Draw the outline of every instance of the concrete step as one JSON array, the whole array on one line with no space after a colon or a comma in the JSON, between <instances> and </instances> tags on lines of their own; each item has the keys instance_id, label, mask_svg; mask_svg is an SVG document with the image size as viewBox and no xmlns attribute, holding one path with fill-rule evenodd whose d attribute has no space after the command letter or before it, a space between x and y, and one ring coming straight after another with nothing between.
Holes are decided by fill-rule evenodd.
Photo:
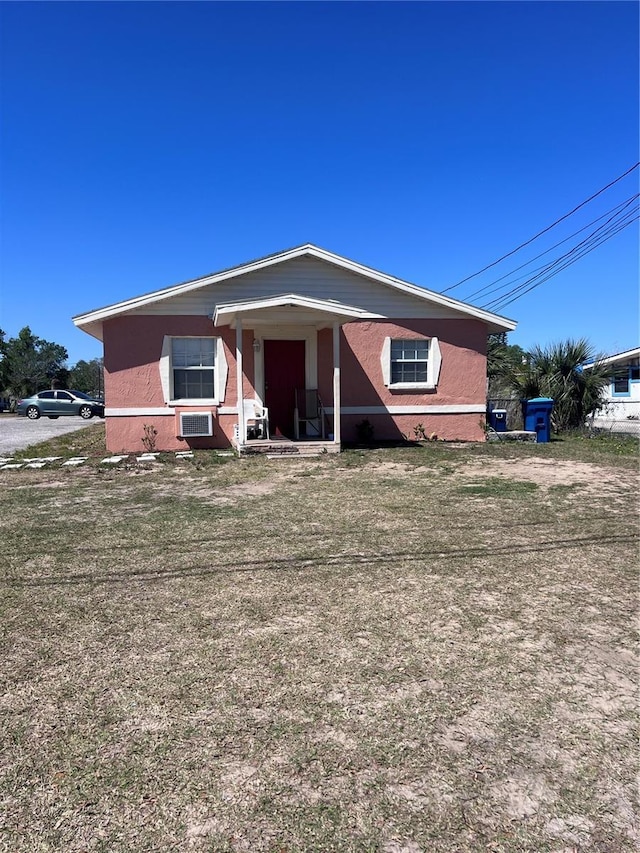
<instances>
[{"instance_id":1,"label":"concrete step","mask_svg":"<svg viewBox=\"0 0 640 853\"><path fill-rule=\"evenodd\" d=\"M537 442L537 433L533 431L513 430L502 432L498 432L490 429L487 433L487 441L492 442L504 441Z\"/></svg>"},{"instance_id":2,"label":"concrete step","mask_svg":"<svg viewBox=\"0 0 640 853\"><path fill-rule=\"evenodd\" d=\"M280 441L257 440L245 443L240 449L240 455L266 454L272 457L303 457L321 455L327 453L340 453L340 446L331 441Z\"/></svg>"}]
</instances>

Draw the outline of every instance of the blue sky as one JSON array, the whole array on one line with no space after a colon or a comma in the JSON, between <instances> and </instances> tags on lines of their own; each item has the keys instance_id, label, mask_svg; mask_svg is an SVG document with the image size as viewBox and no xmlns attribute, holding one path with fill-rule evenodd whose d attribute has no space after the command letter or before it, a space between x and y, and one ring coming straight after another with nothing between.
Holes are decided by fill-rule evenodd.
<instances>
[{"instance_id":1,"label":"blue sky","mask_svg":"<svg viewBox=\"0 0 640 853\"><path fill-rule=\"evenodd\" d=\"M3 137L1 154L3 179L0 325L11 337L28 324L36 335L66 345L71 362L101 355L100 344L72 326L73 315L308 241L436 291L449 287L522 243L632 166L638 158L638 5L624 2L515 3L3 3L2 8ZM602 351L617 352L638 344L638 230L634 225L503 311L520 322L509 341L525 346L585 335ZM461 299L598 217L638 190L638 169L526 253L449 293Z\"/></svg>"}]
</instances>

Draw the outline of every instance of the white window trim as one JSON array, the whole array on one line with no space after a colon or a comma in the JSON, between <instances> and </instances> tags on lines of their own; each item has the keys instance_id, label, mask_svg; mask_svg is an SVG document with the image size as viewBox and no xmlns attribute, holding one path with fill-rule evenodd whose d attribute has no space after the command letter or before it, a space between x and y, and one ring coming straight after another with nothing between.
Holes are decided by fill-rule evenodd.
<instances>
[{"instance_id":1,"label":"white window trim","mask_svg":"<svg viewBox=\"0 0 640 853\"><path fill-rule=\"evenodd\" d=\"M225 353L223 340L220 336L215 338L215 364L214 368L215 398L173 398L173 373L171 361L172 343L173 338L202 338L202 335L175 335L173 336L164 336L159 366L161 384L165 403L170 406L220 406L224 401L228 375L228 365Z\"/></svg>"},{"instance_id":2,"label":"white window trim","mask_svg":"<svg viewBox=\"0 0 640 853\"><path fill-rule=\"evenodd\" d=\"M420 338L410 337L405 338L399 337L385 337L381 355L381 365L384 385L391 390L435 390L439 381L442 359L438 337L424 338L429 341L429 350L427 362L427 382L413 382L391 383L391 340L419 340Z\"/></svg>"}]
</instances>

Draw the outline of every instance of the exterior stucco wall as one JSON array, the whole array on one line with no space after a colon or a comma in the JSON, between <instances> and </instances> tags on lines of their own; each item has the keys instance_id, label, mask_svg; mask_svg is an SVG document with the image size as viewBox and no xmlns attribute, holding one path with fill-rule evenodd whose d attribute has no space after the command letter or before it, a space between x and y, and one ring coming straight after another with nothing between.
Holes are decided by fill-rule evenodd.
<instances>
[{"instance_id":1,"label":"exterior stucco wall","mask_svg":"<svg viewBox=\"0 0 640 853\"><path fill-rule=\"evenodd\" d=\"M482 440L481 415L464 413L367 413L366 408L485 405L486 396L486 325L474 319L409 319L346 323L342 328L340 354L342 407L356 407L366 410L360 414L344 413L342 419L342 437L347 441L356 439L356 424L366 418L372 423L377 439L412 438L414 427L421 422L428 434L434 433L445 439ZM159 365L164 336L218 336L223 338L228 369L225 397L220 409L212 406L184 407L171 414L125 415L107 415L107 446L112 452L142 450L143 426L151 423L157 431L157 448L164 450L229 446L238 418L234 410L237 404L236 386L235 331L227 327L215 328L206 316L132 315L111 319L104 324L106 410L144 409L169 409L163 394ZM383 383L381 355L385 338L438 337L443 363L435 390L386 388ZM318 331L318 387L324 404L332 407L333 348L332 329ZM179 411L195 411L213 412L214 436L186 441L176 438ZM254 388L253 330L245 330L243 336L244 371L243 392L245 397L258 396Z\"/></svg>"},{"instance_id":2,"label":"exterior stucco wall","mask_svg":"<svg viewBox=\"0 0 640 853\"><path fill-rule=\"evenodd\" d=\"M421 423L428 438L436 438L451 441L485 441L485 433L482 425L485 420L483 414L422 414L408 415L371 414L366 416L373 429L373 440L399 441L405 439L412 441L416 438L414 428ZM357 425L365 419L364 415L343 415L341 423L342 440L348 442L356 442L358 438Z\"/></svg>"},{"instance_id":3,"label":"exterior stucco wall","mask_svg":"<svg viewBox=\"0 0 640 853\"><path fill-rule=\"evenodd\" d=\"M233 426L237 421L236 415L213 416L213 436L182 439L176 437L177 415L156 416L149 415L145 416L106 417L106 439L107 449L111 452L141 452L146 449L142 443L144 426L151 424L157 431L156 444L157 450L172 451L194 449L228 449L231 445ZM203 406L202 411L211 409Z\"/></svg>"},{"instance_id":4,"label":"exterior stucco wall","mask_svg":"<svg viewBox=\"0 0 640 853\"><path fill-rule=\"evenodd\" d=\"M107 321L104 327L105 396L107 409L147 408L152 409L169 408L163 396L159 365L164 336L216 336L223 338L228 369L224 407L235 407L237 403L236 387L235 332L228 327L215 328L207 317L170 316L124 316ZM144 424L152 424L157 431L157 448L164 450L176 450L188 448L229 447L237 415L221 415L215 407L205 405L194 407L175 407L175 413L158 415L106 416L107 447L111 452L143 450L141 442ZM177 425L180 411L209 411L213 413L214 433L212 437L193 438L186 441L177 438ZM253 332L245 330L243 334L244 375L243 390L245 397L253 397L254 355L252 347Z\"/></svg>"},{"instance_id":5,"label":"exterior stucco wall","mask_svg":"<svg viewBox=\"0 0 640 853\"><path fill-rule=\"evenodd\" d=\"M486 325L479 321L469 320L398 319L393 321L372 321L348 324L343 327L344 338L341 350L342 382L342 405L347 406L447 405L469 403L486 404ZM437 389L431 390L393 389L383 386L381 354L385 338L409 338L414 337L438 337L442 356L442 365Z\"/></svg>"},{"instance_id":6,"label":"exterior stucco wall","mask_svg":"<svg viewBox=\"0 0 640 853\"><path fill-rule=\"evenodd\" d=\"M344 336L341 348L342 382L342 407L377 408L382 407L473 406L484 407L486 403L486 353L487 331L484 323L471 319L406 319L376 321L348 324L343 327ZM374 428L374 439L414 439L414 428L421 423L427 434L450 440L484 441L483 417L481 413L445 413L379 414L363 412L359 414L342 414L342 434L345 441L357 439L356 425L366 418ZM434 390L394 389L386 387L383 382L381 355L385 338L409 338L438 337L442 360L438 385Z\"/></svg>"},{"instance_id":7,"label":"exterior stucco wall","mask_svg":"<svg viewBox=\"0 0 640 853\"><path fill-rule=\"evenodd\" d=\"M236 405L235 331L227 327L215 328L207 317L167 316L124 316L107 321L104 326L105 397L108 407L141 406L157 407L165 405L160 378L159 366L164 336L192 336L201 337L214 336L223 338L229 370L224 405ZM243 364L245 376L243 383L245 395L249 397L253 393L254 357L252 346L253 332L245 330L243 334Z\"/></svg>"}]
</instances>

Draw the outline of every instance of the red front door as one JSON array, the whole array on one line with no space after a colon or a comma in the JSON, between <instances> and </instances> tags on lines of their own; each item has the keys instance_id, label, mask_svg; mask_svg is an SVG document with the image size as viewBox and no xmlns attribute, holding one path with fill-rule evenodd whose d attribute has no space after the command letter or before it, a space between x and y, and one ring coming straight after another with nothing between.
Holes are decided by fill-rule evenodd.
<instances>
[{"instance_id":1,"label":"red front door","mask_svg":"<svg viewBox=\"0 0 640 853\"><path fill-rule=\"evenodd\" d=\"M294 439L294 423L295 389L305 389L305 340L272 340L266 339L264 346L265 404L269 411L269 424L270 434L274 437L280 435Z\"/></svg>"}]
</instances>

